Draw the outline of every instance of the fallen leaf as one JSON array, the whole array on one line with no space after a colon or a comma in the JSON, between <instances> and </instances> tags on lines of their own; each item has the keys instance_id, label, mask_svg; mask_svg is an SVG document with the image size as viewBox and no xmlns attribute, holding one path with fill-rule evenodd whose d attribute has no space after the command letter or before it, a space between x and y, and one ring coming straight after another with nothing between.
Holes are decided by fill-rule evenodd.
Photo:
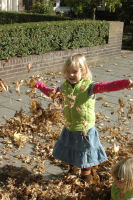
<instances>
[{"instance_id":1,"label":"fallen leaf","mask_svg":"<svg viewBox=\"0 0 133 200\"><path fill-rule=\"evenodd\" d=\"M4 81L0 79L0 88L1 88L7 92L8 90L8 85L7 85L5 81L4 83Z\"/></svg>"},{"instance_id":2,"label":"fallen leaf","mask_svg":"<svg viewBox=\"0 0 133 200\"><path fill-rule=\"evenodd\" d=\"M18 80L16 83L16 91L18 94L19 96L20 94L20 82Z\"/></svg>"},{"instance_id":3,"label":"fallen leaf","mask_svg":"<svg viewBox=\"0 0 133 200\"><path fill-rule=\"evenodd\" d=\"M106 72L112 72L112 70L106 70Z\"/></svg>"},{"instance_id":4,"label":"fallen leaf","mask_svg":"<svg viewBox=\"0 0 133 200\"><path fill-rule=\"evenodd\" d=\"M118 144L117 146L115 142L114 144L114 152L117 153L119 152L120 146Z\"/></svg>"},{"instance_id":5,"label":"fallen leaf","mask_svg":"<svg viewBox=\"0 0 133 200\"><path fill-rule=\"evenodd\" d=\"M32 64L31 63L28 63L28 65L26 67L29 74Z\"/></svg>"}]
</instances>

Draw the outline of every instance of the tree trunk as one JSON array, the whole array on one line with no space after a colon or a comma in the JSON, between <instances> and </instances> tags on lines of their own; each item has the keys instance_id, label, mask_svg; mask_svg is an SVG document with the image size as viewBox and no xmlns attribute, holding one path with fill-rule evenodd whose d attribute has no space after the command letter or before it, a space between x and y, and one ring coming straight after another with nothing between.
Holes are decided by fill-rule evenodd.
<instances>
[{"instance_id":1,"label":"tree trunk","mask_svg":"<svg viewBox=\"0 0 133 200\"><path fill-rule=\"evenodd\" d=\"M93 11L92 16L93 20L97 19L96 18L95 14L96 12L96 7L94 7L92 13Z\"/></svg>"}]
</instances>

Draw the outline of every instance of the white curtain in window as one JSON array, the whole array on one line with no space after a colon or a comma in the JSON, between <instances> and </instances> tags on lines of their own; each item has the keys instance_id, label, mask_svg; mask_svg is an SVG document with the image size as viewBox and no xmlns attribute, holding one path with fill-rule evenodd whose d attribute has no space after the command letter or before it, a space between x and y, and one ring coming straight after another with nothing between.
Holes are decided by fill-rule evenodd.
<instances>
[{"instance_id":1,"label":"white curtain in window","mask_svg":"<svg viewBox=\"0 0 133 200\"><path fill-rule=\"evenodd\" d=\"M1 10L7 10L7 0L1 0Z\"/></svg>"},{"instance_id":2,"label":"white curtain in window","mask_svg":"<svg viewBox=\"0 0 133 200\"><path fill-rule=\"evenodd\" d=\"M12 0L7 0L7 9L8 11L12 11Z\"/></svg>"},{"instance_id":3,"label":"white curtain in window","mask_svg":"<svg viewBox=\"0 0 133 200\"><path fill-rule=\"evenodd\" d=\"M18 11L18 0L12 0L12 10L14 11Z\"/></svg>"},{"instance_id":4,"label":"white curtain in window","mask_svg":"<svg viewBox=\"0 0 133 200\"><path fill-rule=\"evenodd\" d=\"M0 4L1 10L12 11L18 11L18 0L0 0Z\"/></svg>"}]
</instances>

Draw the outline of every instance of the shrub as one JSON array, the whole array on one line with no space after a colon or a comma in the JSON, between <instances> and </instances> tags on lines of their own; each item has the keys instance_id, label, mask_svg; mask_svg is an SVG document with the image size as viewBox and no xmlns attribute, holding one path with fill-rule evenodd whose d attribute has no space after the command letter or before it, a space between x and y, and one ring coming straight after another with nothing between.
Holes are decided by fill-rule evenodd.
<instances>
[{"instance_id":1,"label":"shrub","mask_svg":"<svg viewBox=\"0 0 133 200\"><path fill-rule=\"evenodd\" d=\"M51 22L29 23L21 24L5 25L1 25L0 28L0 59L6 59L15 56L19 56L21 57L29 55L38 54L42 54L51 51L73 49L84 47L89 47L106 44L108 39L109 30L109 26L108 22L103 21L81 20L75 20L73 21L61 21L57 23L55 22Z\"/></svg>"},{"instance_id":2,"label":"shrub","mask_svg":"<svg viewBox=\"0 0 133 200\"><path fill-rule=\"evenodd\" d=\"M32 8L32 12L36 13L45 14L49 14L53 12L53 5L50 0L44 0L41 2L40 2L36 0L33 5Z\"/></svg>"},{"instance_id":3,"label":"shrub","mask_svg":"<svg viewBox=\"0 0 133 200\"><path fill-rule=\"evenodd\" d=\"M19 12L15 12L7 11L9 12L4 11L0 11L0 24L8 24L19 23L32 22L49 21L61 21L71 19L67 17L63 17L54 15L48 15L48 14L46 15L37 13L33 13Z\"/></svg>"}]
</instances>

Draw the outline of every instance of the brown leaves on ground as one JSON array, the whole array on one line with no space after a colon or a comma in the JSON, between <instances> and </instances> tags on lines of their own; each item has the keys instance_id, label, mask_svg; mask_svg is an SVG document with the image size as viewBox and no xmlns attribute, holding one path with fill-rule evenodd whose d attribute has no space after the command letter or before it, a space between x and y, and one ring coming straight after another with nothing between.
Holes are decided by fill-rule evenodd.
<instances>
[{"instance_id":1,"label":"brown leaves on ground","mask_svg":"<svg viewBox=\"0 0 133 200\"><path fill-rule=\"evenodd\" d=\"M0 80L0 92L6 91L7 93L8 89L8 86L6 82L1 79Z\"/></svg>"},{"instance_id":2,"label":"brown leaves on ground","mask_svg":"<svg viewBox=\"0 0 133 200\"><path fill-rule=\"evenodd\" d=\"M113 113L118 114L118 120L113 127L110 125L105 127L102 121L108 121L110 124L109 118L102 113L97 113L96 116L97 120L96 125L102 134L101 139L102 143L110 141L111 146L105 149L108 157L107 161L92 169L92 179L90 180L90 184L83 182L80 176L80 171L76 174L70 174L66 171L62 174L48 178L44 177L44 173L49 169L44 168L45 161L49 159L52 163L63 167L67 169L67 165L53 158L52 151L54 145L59 136L64 123L64 119L61 110L63 103L63 98L61 93L56 94L53 92L50 97L53 103L48 105L47 109L44 109L35 96L35 91L33 91L34 79L22 83L26 85L32 90L27 95L31 95L30 110L30 114L27 115L21 110L15 114L14 118L8 120L5 124L0 126L0 134L4 141L4 145L2 157L8 160L7 153L24 147L28 143L33 145L33 154L31 155L18 154L14 157L22 161L23 165L24 166L18 167L11 165L7 165L0 169L0 199L6 200L74 200L110 200L110 190L112 182L111 173L112 164L113 165L122 158L129 155L133 155L133 139L131 138L132 132L123 132L124 128L123 127L124 123L132 123L133 106L129 100L128 108L126 109L123 99L118 100L120 108ZM20 95L20 86L22 82L16 83L17 91ZM31 167L34 162L37 164L29 170L27 166ZM106 132L108 135L103 136ZM0 85L1 88L4 89L2 85ZM107 104L102 106L108 106Z\"/></svg>"}]
</instances>

